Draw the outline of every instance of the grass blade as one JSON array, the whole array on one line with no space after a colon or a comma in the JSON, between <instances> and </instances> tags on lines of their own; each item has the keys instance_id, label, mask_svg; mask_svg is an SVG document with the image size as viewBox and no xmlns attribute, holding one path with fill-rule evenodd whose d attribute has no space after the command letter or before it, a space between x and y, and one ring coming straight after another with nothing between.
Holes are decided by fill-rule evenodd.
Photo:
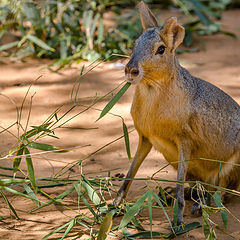
<instances>
[{"instance_id":1,"label":"grass blade","mask_svg":"<svg viewBox=\"0 0 240 240\"><path fill-rule=\"evenodd\" d=\"M75 189L77 192L79 196L82 200L83 202L87 207L96 219L98 219L98 216L93 209L86 199L81 192L79 188L79 184L74 184Z\"/></svg>"},{"instance_id":2,"label":"grass blade","mask_svg":"<svg viewBox=\"0 0 240 240\"><path fill-rule=\"evenodd\" d=\"M172 223L166 211L159 198L157 194L153 192L152 191L152 195L155 200L158 204L163 210L166 217L169 223L170 227L174 234L174 230L172 224Z\"/></svg>"},{"instance_id":3,"label":"grass blade","mask_svg":"<svg viewBox=\"0 0 240 240\"><path fill-rule=\"evenodd\" d=\"M131 154L130 149L129 136L127 127L125 123L123 122L125 121L122 121L123 125L123 130L125 143L126 151L128 156L129 162L131 159Z\"/></svg>"},{"instance_id":4,"label":"grass blade","mask_svg":"<svg viewBox=\"0 0 240 240\"><path fill-rule=\"evenodd\" d=\"M215 203L219 209L219 210L221 214L222 219L225 229L226 231L228 227L228 216L226 210L225 211L223 204L222 206L221 198L220 194L217 192L213 194L213 198Z\"/></svg>"},{"instance_id":5,"label":"grass blade","mask_svg":"<svg viewBox=\"0 0 240 240\"><path fill-rule=\"evenodd\" d=\"M52 145L40 143L34 142L30 142L27 146L31 148L40 150L45 151L53 151L59 153L67 152L69 150L62 150Z\"/></svg>"},{"instance_id":6,"label":"grass blade","mask_svg":"<svg viewBox=\"0 0 240 240\"><path fill-rule=\"evenodd\" d=\"M32 161L29 150L27 150L29 149L25 147L24 149L24 153L28 156L25 157L28 171L28 176L32 186L35 192L37 192L37 186L35 176L34 169Z\"/></svg>"},{"instance_id":7,"label":"grass blade","mask_svg":"<svg viewBox=\"0 0 240 240\"><path fill-rule=\"evenodd\" d=\"M64 239L73 227L75 224L75 219L74 219L70 221L68 226L61 239L62 240Z\"/></svg>"},{"instance_id":8,"label":"grass blade","mask_svg":"<svg viewBox=\"0 0 240 240\"><path fill-rule=\"evenodd\" d=\"M104 108L101 113L98 119L97 120L97 121L107 114L112 108L116 103L122 96L127 90L130 87L131 83L127 82L119 91L110 101Z\"/></svg>"},{"instance_id":9,"label":"grass blade","mask_svg":"<svg viewBox=\"0 0 240 240\"><path fill-rule=\"evenodd\" d=\"M32 197L34 199L36 199L32 201L38 206L40 205L39 201L37 197L30 187L26 184L23 184L23 186L28 195Z\"/></svg>"},{"instance_id":10,"label":"grass blade","mask_svg":"<svg viewBox=\"0 0 240 240\"><path fill-rule=\"evenodd\" d=\"M11 203L9 202L7 198L1 190L0 192L8 206L11 210L18 220L20 220L20 219L15 210Z\"/></svg>"},{"instance_id":11,"label":"grass blade","mask_svg":"<svg viewBox=\"0 0 240 240\"><path fill-rule=\"evenodd\" d=\"M19 166L21 162L22 157L25 146L24 144L21 144L16 154L16 156L17 156L19 157L15 157L13 163L13 172L16 173L18 171L19 167Z\"/></svg>"},{"instance_id":12,"label":"grass blade","mask_svg":"<svg viewBox=\"0 0 240 240\"><path fill-rule=\"evenodd\" d=\"M99 234L98 232L97 240L105 240L107 236L111 229L113 221L112 220L115 213L115 210L110 211L107 215L106 213L106 216L104 218L100 227Z\"/></svg>"},{"instance_id":13,"label":"grass blade","mask_svg":"<svg viewBox=\"0 0 240 240\"><path fill-rule=\"evenodd\" d=\"M178 212L178 201L179 200L175 199L173 211L173 220L174 226L177 226Z\"/></svg>"},{"instance_id":14,"label":"grass blade","mask_svg":"<svg viewBox=\"0 0 240 240\"><path fill-rule=\"evenodd\" d=\"M13 41L15 42L8 43L1 46L0 47L0 51L8 50L9 49L13 47L17 46L19 41Z\"/></svg>"},{"instance_id":15,"label":"grass blade","mask_svg":"<svg viewBox=\"0 0 240 240\"><path fill-rule=\"evenodd\" d=\"M17 179L13 178L11 179L0 179L0 186L5 186L13 184L26 183L30 181L26 179Z\"/></svg>"},{"instance_id":16,"label":"grass blade","mask_svg":"<svg viewBox=\"0 0 240 240\"><path fill-rule=\"evenodd\" d=\"M140 197L137 201L124 216L120 223L119 228L120 229L125 227L132 219L137 213L143 204L148 195L148 192L145 193L145 194Z\"/></svg>"},{"instance_id":17,"label":"grass blade","mask_svg":"<svg viewBox=\"0 0 240 240\"><path fill-rule=\"evenodd\" d=\"M45 240L46 239L55 233L58 232L70 224L70 222L69 222L65 224L56 229L45 236L40 240Z\"/></svg>"},{"instance_id":18,"label":"grass blade","mask_svg":"<svg viewBox=\"0 0 240 240\"><path fill-rule=\"evenodd\" d=\"M148 193L148 205L149 213L150 227L150 235L152 239L152 194L149 190Z\"/></svg>"},{"instance_id":19,"label":"grass blade","mask_svg":"<svg viewBox=\"0 0 240 240\"><path fill-rule=\"evenodd\" d=\"M55 49L51 47L44 42L40 39L33 35L29 35L31 34L27 35L27 39L32 42L39 46L40 47L46 50L48 50L54 52L55 52Z\"/></svg>"}]
</instances>

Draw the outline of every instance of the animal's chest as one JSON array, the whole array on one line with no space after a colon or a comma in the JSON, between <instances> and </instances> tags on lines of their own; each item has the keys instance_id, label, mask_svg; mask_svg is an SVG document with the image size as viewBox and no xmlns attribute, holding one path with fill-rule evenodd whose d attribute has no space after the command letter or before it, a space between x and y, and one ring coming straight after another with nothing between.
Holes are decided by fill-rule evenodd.
<instances>
[{"instance_id":1,"label":"animal's chest","mask_svg":"<svg viewBox=\"0 0 240 240\"><path fill-rule=\"evenodd\" d=\"M183 119L180 106L177 106L165 99L157 98L153 99L149 98L144 101L136 95L132 105L131 112L132 116L136 129L147 138L153 145L155 149L162 153L168 161L175 161L178 155L177 144L176 146L177 139L181 134L183 127ZM178 101L175 101L175 104L178 104Z\"/></svg>"}]
</instances>

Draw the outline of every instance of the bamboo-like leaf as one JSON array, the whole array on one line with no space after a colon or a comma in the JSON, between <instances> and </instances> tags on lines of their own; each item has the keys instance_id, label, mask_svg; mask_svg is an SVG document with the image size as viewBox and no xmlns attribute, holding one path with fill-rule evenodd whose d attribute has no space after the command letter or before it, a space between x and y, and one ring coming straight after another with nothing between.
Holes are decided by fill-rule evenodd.
<instances>
[{"instance_id":1,"label":"bamboo-like leaf","mask_svg":"<svg viewBox=\"0 0 240 240\"><path fill-rule=\"evenodd\" d=\"M147 192L139 198L136 202L124 216L120 223L119 228L120 229L126 226L138 212L139 210L142 206L144 202L148 195L148 192Z\"/></svg>"},{"instance_id":2,"label":"bamboo-like leaf","mask_svg":"<svg viewBox=\"0 0 240 240\"><path fill-rule=\"evenodd\" d=\"M95 190L87 183L83 181L82 183L81 181L81 186L85 189L88 195L91 200L96 206L101 204L101 200Z\"/></svg>"},{"instance_id":3,"label":"bamboo-like leaf","mask_svg":"<svg viewBox=\"0 0 240 240\"><path fill-rule=\"evenodd\" d=\"M148 205L149 213L150 227L150 235L152 239L152 195L151 191L148 191Z\"/></svg>"},{"instance_id":4,"label":"bamboo-like leaf","mask_svg":"<svg viewBox=\"0 0 240 240\"><path fill-rule=\"evenodd\" d=\"M7 198L1 190L0 192L3 197L3 198L7 204L8 206L16 217L18 219L20 219L18 215L17 214L17 213L12 205L8 200Z\"/></svg>"},{"instance_id":5,"label":"bamboo-like leaf","mask_svg":"<svg viewBox=\"0 0 240 240\"><path fill-rule=\"evenodd\" d=\"M0 190L4 190L9 192L15 195L17 195L28 198L32 200L35 200L35 198L33 198L30 196L20 192L8 187L4 186L0 186ZM39 200L39 202L43 203L43 204L45 203Z\"/></svg>"},{"instance_id":6,"label":"bamboo-like leaf","mask_svg":"<svg viewBox=\"0 0 240 240\"><path fill-rule=\"evenodd\" d=\"M11 179L0 179L0 186L5 186L13 184L26 183L30 181L26 179L17 179L13 178Z\"/></svg>"},{"instance_id":7,"label":"bamboo-like leaf","mask_svg":"<svg viewBox=\"0 0 240 240\"><path fill-rule=\"evenodd\" d=\"M206 238L208 237L210 233L209 220L209 214L205 210L203 207L202 212L202 219L203 231Z\"/></svg>"},{"instance_id":8,"label":"bamboo-like leaf","mask_svg":"<svg viewBox=\"0 0 240 240\"><path fill-rule=\"evenodd\" d=\"M228 227L228 215L225 209L224 208L223 204L222 206L221 198L220 194L217 192L213 194L213 199L215 203L220 209L219 211L220 211L222 219L225 229L226 231Z\"/></svg>"},{"instance_id":9,"label":"bamboo-like leaf","mask_svg":"<svg viewBox=\"0 0 240 240\"><path fill-rule=\"evenodd\" d=\"M116 103L123 95L127 90L130 87L131 83L127 82L119 91L110 101L104 108L101 113L98 119L97 120L97 121L107 114L112 108Z\"/></svg>"},{"instance_id":10,"label":"bamboo-like leaf","mask_svg":"<svg viewBox=\"0 0 240 240\"><path fill-rule=\"evenodd\" d=\"M25 146L24 144L21 144L16 154L17 158L16 156L14 160L13 163L13 172L16 173L18 171L19 167L19 166L21 162L22 157Z\"/></svg>"},{"instance_id":11,"label":"bamboo-like leaf","mask_svg":"<svg viewBox=\"0 0 240 240\"><path fill-rule=\"evenodd\" d=\"M106 215L103 220L101 225L100 228L97 238L97 240L105 240L107 236L111 229L113 221L112 220L114 215L116 211L114 210L111 211L107 214Z\"/></svg>"},{"instance_id":12,"label":"bamboo-like leaf","mask_svg":"<svg viewBox=\"0 0 240 240\"><path fill-rule=\"evenodd\" d=\"M93 209L86 199L81 192L79 188L79 184L74 184L75 189L77 192L79 196L82 200L83 202L87 207L96 219L100 218L98 216Z\"/></svg>"},{"instance_id":13,"label":"bamboo-like leaf","mask_svg":"<svg viewBox=\"0 0 240 240\"><path fill-rule=\"evenodd\" d=\"M45 240L46 239L55 233L60 231L64 228L70 224L70 222L69 222L65 224L56 229L45 236L40 240Z\"/></svg>"},{"instance_id":14,"label":"bamboo-like leaf","mask_svg":"<svg viewBox=\"0 0 240 240\"><path fill-rule=\"evenodd\" d=\"M40 150L45 151L53 151L57 153L69 152L67 151L69 150L62 150L58 148L55 147L55 146L47 144L34 142L30 142L27 146L31 148Z\"/></svg>"},{"instance_id":15,"label":"bamboo-like leaf","mask_svg":"<svg viewBox=\"0 0 240 240\"><path fill-rule=\"evenodd\" d=\"M104 26L103 19L100 19L98 27L98 30L97 43L99 46L101 44L104 38Z\"/></svg>"},{"instance_id":16,"label":"bamboo-like leaf","mask_svg":"<svg viewBox=\"0 0 240 240\"><path fill-rule=\"evenodd\" d=\"M19 41L13 41L15 42L8 43L1 46L0 47L0 51L4 51L9 49L18 45Z\"/></svg>"},{"instance_id":17,"label":"bamboo-like leaf","mask_svg":"<svg viewBox=\"0 0 240 240\"><path fill-rule=\"evenodd\" d=\"M73 227L75 224L75 219L74 219L70 221L68 226L61 239L62 240L64 239Z\"/></svg>"},{"instance_id":18,"label":"bamboo-like leaf","mask_svg":"<svg viewBox=\"0 0 240 240\"><path fill-rule=\"evenodd\" d=\"M131 154L130 149L129 136L127 127L125 123L124 122L123 120L122 122L123 126L123 130L125 143L126 151L128 156L129 162L131 159Z\"/></svg>"},{"instance_id":19,"label":"bamboo-like leaf","mask_svg":"<svg viewBox=\"0 0 240 240\"><path fill-rule=\"evenodd\" d=\"M35 176L34 169L32 161L30 154L30 153L27 147L25 147L24 150L24 152L27 156L25 158L27 166L28 172L28 176L32 186L35 192L37 192L37 186Z\"/></svg>"},{"instance_id":20,"label":"bamboo-like leaf","mask_svg":"<svg viewBox=\"0 0 240 240\"><path fill-rule=\"evenodd\" d=\"M174 230L172 224L172 223L166 211L166 210L162 204L157 194L153 192L152 191L152 195L155 200L158 204L163 210L166 217L170 225L170 227L174 234Z\"/></svg>"},{"instance_id":21,"label":"bamboo-like leaf","mask_svg":"<svg viewBox=\"0 0 240 240\"><path fill-rule=\"evenodd\" d=\"M48 50L54 52L55 52L55 49L51 47L44 42L40 39L33 35L29 35L31 34L27 35L27 39L32 42L39 46L40 47L46 50Z\"/></svg>"},{"instance_id":22,"label":"bamboo-like leaf","mask_svg":"<svg viewBox=\"0 0 240 240\"><path fill-rule=\"evenodd\" d=\"M38 206L40 205L40 203L37 197L30 187L26 184L23 184L23 186L28 195L32 197L34 199L36 199L32 201Z\"/></svg>"}]
</instances>

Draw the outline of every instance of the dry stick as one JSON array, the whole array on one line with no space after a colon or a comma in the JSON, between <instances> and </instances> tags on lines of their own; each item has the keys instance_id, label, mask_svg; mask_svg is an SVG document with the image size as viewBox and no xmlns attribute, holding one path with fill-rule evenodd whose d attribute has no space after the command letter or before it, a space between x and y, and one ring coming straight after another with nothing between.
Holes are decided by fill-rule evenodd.
<instances>
[{"instance_id":1,"label":"dry stick","mask_svg":"<svg viewBox=\"0 0 240 240\"><path fill-rule=\"evenodd\" d=\"M22 129L24 132L24 130L20 122L21 122L22 115L24 103L25 103L27 96L31 88L35 82L39 80L42 76L41 74L40 76L33 81L28 88L28 89L24 97L20 108L19 121L19 125ZM19 136L19 130L18 132L18 138Z\"/></svg>"}]
</instances>

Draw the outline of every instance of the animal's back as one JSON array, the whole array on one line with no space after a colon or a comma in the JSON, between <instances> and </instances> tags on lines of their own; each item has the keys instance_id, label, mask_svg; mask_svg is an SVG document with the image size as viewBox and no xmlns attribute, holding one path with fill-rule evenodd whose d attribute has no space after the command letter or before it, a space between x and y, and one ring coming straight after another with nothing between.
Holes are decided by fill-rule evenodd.
<instances>
[{"instance_id":1,"label":"animal's back","mask_svg":"<svg viewBox=\"0 0 240 240\"><path fill-rule=\"evenodd\" d=\"M225 164L225 169L229 169L234 165L230 164L240 164L240 106L228 95L220 89L210 83L198 78L193 77L186 69L182 68L180 70L182 78L182 81L185 91L189 97L192 108L191 114L189 117L189 125L193 133L191 137L194 144L192 150L191 159L202 158L211 159L214 161L208 160L201 160L193 162L189 164L189 171L193 172L197 175L202 175L203 180L207 181L212 172L213 175L219 171L219 162L218 164L213 160L218 160L226 162L229 162L230 166ZM226 170L225 175L230 173Z\"/></svg>"}]
</instances>

